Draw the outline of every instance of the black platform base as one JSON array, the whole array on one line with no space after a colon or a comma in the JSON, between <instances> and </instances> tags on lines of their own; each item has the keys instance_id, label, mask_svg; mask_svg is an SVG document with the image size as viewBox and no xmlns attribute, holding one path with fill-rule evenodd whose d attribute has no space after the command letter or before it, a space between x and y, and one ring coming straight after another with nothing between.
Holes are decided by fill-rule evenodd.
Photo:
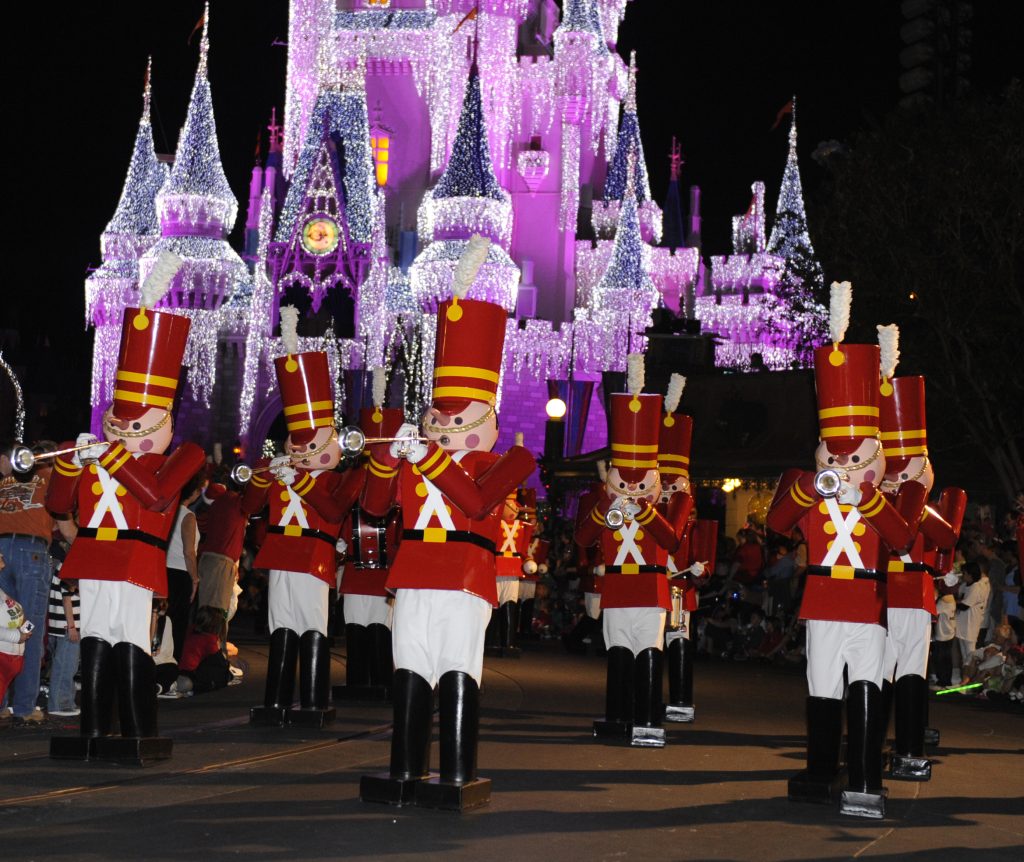
<instances>
[{"instance_id":1,"label":"black platform base","mask_svg":"<svg viewBox=\"0 0 1024 862\"><path fill-rule=\"evenodd\" d=\"M938 746L940 743L940 733L938 729L929 727L926 727L924 733L924 741L926 745L933 746Z\"/></svg>"},{"instance_id":2,"label":"black platform base","mask_svg":"<svg viewBox=\"0 0 1024 862\"><path fill-rule=\"evenodd\" d=\"M619 742L628 742L632 736L632 724L625 722L599 720L593 721L593 736L601 740Z\"/></svg>"},{"instance_id":3,"label":"black platform base","mask_svg":"<svg viewBox=\"0 0 1024 862\"><path fill-rule=\"evenodd\" d=\"M336 710L332 707L324 709L290 709L287 713L287 722L292 725L322 729L332 723L336 717Z\"/></svg>"},{"instance_id":4,"label":"black platform base","mask_svg":"<svg viewBox=\"0 0 1024 862\"><path fill-rule=\"evenodd\" d=\"M521 649L518 647L485 647L484 652L486 657L499 658L506 658L517 659L521 658Z\"/></svg>"},{"instance_id":5,"label":"black platform base","mask_svg":"<svg viewBox=\"0 0 1024 862\"><path fill-rule=\"evenodd\" d=\"M67 736L65 737L51 737L50 742L49 756L54 759L78 760L85 761L95 758L95 747L96 737Z\"/></svg>"},{"instance_id":6,"label":"black platform base","mask_svg":"<svg viewBox=\"0 0 1024 862\"><path fill-rule=\"evenodd\" d=\"M370 802L401 806L413 804L415 787L426 779L401 779L391 777L388 772L362 776L360 782L360 799L365 802Z\"/></svg>"},{"instance_id":7,"label":"black platform base","mask_svg":"<svg viewBox=\"0 0 1024 862\"><path fill-rule=\"evenodd\" d=\"M842 781L842 771L838 772L830 777L812 775L803 769L788 780L788 797L790 801L818 804L830 804L838 797Z\"/></svg>"},{"instance_id":8,"label":"black platform base","mask_svg":"<svg viewBox=\"0 0 1024 862\"><path fill-rule=\"evenodd\" d=\"M390 703L391 695L390 689L385 686L375 686L371 685L363 686L340 685L332 687L332 699L336 702L361 703Z\"/></svg>"},{"instance_id":9,"label":"black platform base","mask_svg":"<svg viewBox=\"0 0 1024 862\"><path fill-rule=\"evenodd\" d=\"M890 757L890 777L897 780L914 781L930 781L932 763L928 758L901 755L893 753Z\"/></svg>"},{"instance_id":10,"label":"black platform base","mask_svg":"<svg viewBox=\"0 0 1024 862\"><path fill-rule=\"evenodd\" d=\"M842 790L839 810L841 814L871 819L885 819L885 803L887 792L883 789L876 793L865 793L848 790Z\"/></svg>"},{"instance_id":11,"label":"black platform base","mask_svg":"<svg viewBox=\"0 0 1024 862\"><path fill-rule=\"evenodd\" d=\"M664 728L660 727L650 727L633 725L629 744L633 747L652 748L663 748L666 744L666 734Z\"/></svg>"},{"instance_id":12,"label":"black platform base","mask_svg":"<svg viewBox=\"0 0 1024 862\"><path fill-rule=\"evenodd\" d=\"M414 804L418 807L456 811L467 811L489 804L491 797L491 789L492 783L490 779L481 778L462 784L443 782L437 776L418 783L414 790Z\"/></svg>"},{"instance_id":13,"label":"black platform base","mask_svg":"<svg viewBox=\"0 0 1024 862\"><path fill-rule=\"evenodd\" d=\"M92 740L96 759L140 766L147 766L158 761L170 759L174 742L168 737L131 737L109 736Z\"/></svg>"},{"instance_id":14,"label":"black platform base","mask_svg":"<svg viewBox=\"0 0 1024 862\"><path fill-rule=\"evenodd\" d=\"M288 716L289 710L285 708L254 707L250 709L250 724L266 726L282 727L288 723Z\"/></svg>"},{"instance_id":15,"label":"black platform base","mask_svg":"<svg viewBox=\"0 0 1024 862\"><path fill-rule=\"evenodd\" d=\"M695 708L691 705L667 704L665 708L665 713L664 720L669 722L678 723L689 723L695 721Z\"/></svg>"}]
</instances>

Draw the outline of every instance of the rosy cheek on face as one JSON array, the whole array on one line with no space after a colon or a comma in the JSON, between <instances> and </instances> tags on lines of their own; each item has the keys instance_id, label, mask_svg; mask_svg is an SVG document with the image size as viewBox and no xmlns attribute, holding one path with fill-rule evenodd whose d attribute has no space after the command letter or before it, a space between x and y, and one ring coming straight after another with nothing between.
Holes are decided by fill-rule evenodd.
<instances>
[{"instance_id":1,"label":"rosy cheek on face","mask_svg":"<svg viewBox=\"0 0 1024 862\"><path fill-rule=\"evenodd\" d=\"M476 434L471 434L466 437L465 442L465 448L469 449L473 449L480 444L480 437Z\"/></svg>"},{"instance_id":2,"label":"rosy cheek on face","mask_svg":"<svg viewBox=\"0 0 1024 862\"><path fill-rule=\"evenodd\" d=\"M331 459L331 455L327 453L323 453L320 457L320 461L323 465L329 463Z\"/></svg>"},{"instance_id":3,"label":"rosy cheek on face","mask_svg":"<svg viewBox=\"0 0 1024 862\"><path fill-rule=\"evenodd\" d=\"M143 452L148 452L153 448L154 444L151 439L145 439L140 442L139 446L139 450Z\"/></svg>"}]
</instances>

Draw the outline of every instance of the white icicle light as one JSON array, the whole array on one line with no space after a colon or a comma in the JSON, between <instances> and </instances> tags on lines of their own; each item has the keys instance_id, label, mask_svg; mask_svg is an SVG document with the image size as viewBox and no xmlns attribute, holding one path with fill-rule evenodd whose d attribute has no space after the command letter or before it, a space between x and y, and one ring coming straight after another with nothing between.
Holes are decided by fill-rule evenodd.
<instances>
[{"instance_id":1,"label":"white icicle light","mask_svg":"<svg viewBox=\"0 0 1024 862\"><path fill-rule=\"evenodd\" d=\"M895 324L877 325L878 339L880 350L880 363L881 375L884 380L890 380L894 375L900 358L899 343L899 327Z\"/></svg>"},{"instance_id":2,"label":"white icicle light","mask_svg":"<svg viewBox=\"0 0 1024 862\"><path fill-rule=\"evenodd\" d=\"M281 339L285 350L290 356L299 353L297 328L298 318L298 310L293 306L283 306L280 310Z\"/></svg>"},{"instance_id":3,"label":"white icicle light","mask_svg":"<svg viewBox=\"0 0 1024 862\"><path fill-rule=\"evenodd\" d=\"M664 406L665 412L670 414L675 412L680 402L686 383L686 377L677 373L673 373L670 378L664 401Z\"/></svg>"},{"instance_id":4,"label":"white icicle light","mask_svg":"<svg viewBox=\"0 0 1024 862\"><path fill-rule=\"evenodd\" d=\"M157 305L167 292L173 279L184 263L183 259L171 252L165 251L160 254L140 289L140 303L142 307L153 309Z\"/></svg>"},{"instance_id":5,"label":"white icicle light","mask_svg":"<svg viewBox=\"0 0 1024 862\"><path fill-rule=\"evenodd\" d=\"M386 370L382 367L374 367L371 373L372 377L371 390L372 403L375 408L383 408L386 391Z\"/></svg>"},{"instance_id":6,"label":"white icicle light","mask_svg":"<svg viewBox=\"0 0 1024 862\"><path fill-rule=\"evenodd\" d=\"M831 341L836 344L842 342L849 324L852 299L852 286L849 281L833 282L830 288L829 328Z\"/></svg>"},{"instance_id":7,"label":"white icicle light","mask_svg":"<svg viewBox=\"0 0 1024 862\"><path fill-rule=\"evenodd\" d=\"M461 300L465 298L487 256L491 242L489 238L477 234L473 234L459 259L454 275L452 288L454 296Z\"/></svg>"},{"instance_id":8,"label":"white icicle light","mask_svg":"<svg viewBox=\"0 0 1024 862\"><path fill-rule=\"evenodd\" d=\"M632 396L637 396L643 391L645 379L644 355L641 353L630 353L627 358L627 390Z\"/></svg>"}]
</instances>

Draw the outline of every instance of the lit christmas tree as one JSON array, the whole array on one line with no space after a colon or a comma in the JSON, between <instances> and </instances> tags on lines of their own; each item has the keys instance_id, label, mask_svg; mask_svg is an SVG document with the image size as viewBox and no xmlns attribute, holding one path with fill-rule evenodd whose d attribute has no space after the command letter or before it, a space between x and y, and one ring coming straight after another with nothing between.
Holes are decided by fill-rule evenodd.
<instances>
[{"instance_id":1,"label":"lit christmas tree","mask_svg":"<svg viewBox=\"0 0 1024 862\"><path fill-rule=\"evenodd\" d=\"M785 269L774 293L764 296L767 329L777 331L784 328L793 341L795 357L800 364L809 364L813 347L823 341L827 330L828 311L822 300L824 296L824 276L822 268L816 257L808 231L797 154L796 101L793 97L788 156L780 190L774 223L768 242L767 251L785 259Z\"/></svg>"}]
</instances>

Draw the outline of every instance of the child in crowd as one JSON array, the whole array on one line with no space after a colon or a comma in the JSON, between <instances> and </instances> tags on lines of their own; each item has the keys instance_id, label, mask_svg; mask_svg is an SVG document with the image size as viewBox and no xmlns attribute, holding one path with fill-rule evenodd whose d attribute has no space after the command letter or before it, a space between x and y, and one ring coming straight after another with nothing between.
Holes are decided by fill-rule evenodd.
<instances>
[{"instance_id":1,"label":"child in crowd","mask_svg":"<svg viewBox=\"0 0 1024 862\"><path fill-rule=\"evenodd\" d=\"M199 693L211 691L227 686L232 679L229 663L221 650L221 640L225 624L225 614L221 609L204 605L197 610L195 621L187 633L181 655L177 685L177 691Z\"/></svg>"},{"instance_id":2,"label":"child in crowd","mask_svg":"<svg viewBox=\"0 0 1024 862\"><path fill-rule=\"evenodd\" d=\"M79 666L80 643L79 618L79 598L77 585L61 580L59 561L51 579L48 613L48 635L50 655L48 711L51 716L70 717L79 715L80 711L75 702L76 692L74 678Z\"/></svg>"},{"instance_id":3,"label":"child in crowd","mask_svg":"<svg viewBox=\"0 0 1024 862\"><path fill-rule=\"evenodd\" d=\"M26 630L24 611L19 603L0 590L0 704L5 699L10 683L21 670L24 662L24 645L32 635L31 629ZM0 571L5 567L2 555L0 555Z\"/></svg>"}]
</instances>

